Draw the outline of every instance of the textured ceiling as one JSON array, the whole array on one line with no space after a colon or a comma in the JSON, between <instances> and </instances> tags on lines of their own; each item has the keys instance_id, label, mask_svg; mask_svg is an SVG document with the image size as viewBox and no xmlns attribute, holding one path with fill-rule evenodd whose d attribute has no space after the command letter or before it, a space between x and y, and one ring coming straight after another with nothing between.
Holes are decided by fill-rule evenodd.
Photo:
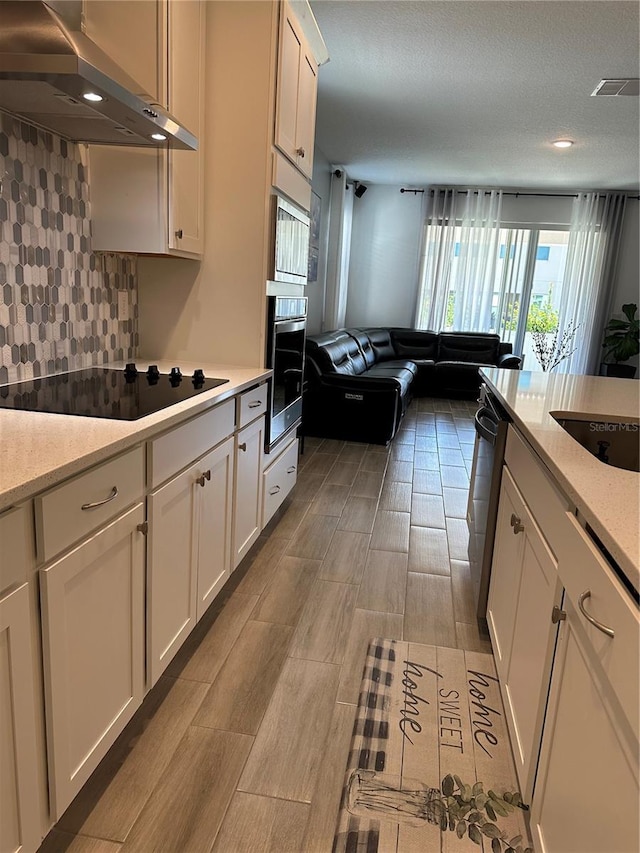
<instances>
[{"instance_id":1,"label":"textured ceiling","mask_svg":"<svg viewBox=\"0 0 640 853\"><path fill-rule=\"evenodd\" d=\"M602 77L639 77L639 3L596 0L391 0L310 0L331 58L319 71L317 145L331 163L343 165L352 179L414 187L440 183L547 189L639 188L639 97L589 97ZM557 150L549 143L564 136L576 141L570 150Z\"/></svg>"}]
</instances>

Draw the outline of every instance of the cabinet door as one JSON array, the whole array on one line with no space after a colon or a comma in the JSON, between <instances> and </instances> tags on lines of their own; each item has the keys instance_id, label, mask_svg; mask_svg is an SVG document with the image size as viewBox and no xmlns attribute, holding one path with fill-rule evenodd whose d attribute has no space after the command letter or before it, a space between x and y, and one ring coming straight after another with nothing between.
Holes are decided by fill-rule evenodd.
<instances>
[{"instance_id":1,"label":"cabinet door","mask_svg":"<svg viewBox=\"0 0 640 853\"><path fill-rule=\"evenodd\" d=\"M631 733L611 683L607 679L580 623L581 618L570 601L565 601L567 617L561 628L553 671L552 687L545 726L538 776L531 811L531 823L536 849L541 853L567 853L565 851L635 853L640 849L639 826L638 743ZM630 648L629 674L634 680L637 694L638 660L637 649Z\"/></svg>"},{"instance_id":2,"label":"cabinet door","mask_svg":"<svg viewBox=\"0 0 640 853\"><path fill-rule=\"evenodd\" d=\"M149 687L154 685L195 625L196 619L197 571L196 532L195 528L198 479L202 474L195 464L151 494L148 499L148 516L149 524L147 574L147 674Z\"/></svg>"},{"instance_id":3,"label":"cabinet door","mask_svg":"<svg viewBox=\"0 0 640 853\"><path fill-rule=\"evenodd\" d=\"M296 146L297 148L296 135L298 100L298 77L301 58L303 55L302 36L295 18L287 5L283 4L281 13L283 17L281 24L278 51L278 67L275 136L275 143L289 159L296 163L297 159Z\"/></svg>"},{"instance_id":4,"label":"cabinet door","mask_svg":"<svg viewBox=\"0 0 640 853\"><path fill-rule=\"evenodd\" d=\"M317 91L317 67L298 22L288 5L283 3L278 52L278 66L275 135L275 144L307 177L311 177L313 165L313 152L315 132L315 118Z\"/></svg>"},{"instance_id":5,"label":"cabinet door","mask_svg":"<svg viewBox=\"0 0 640 853\"><path fill-rule=\"evenodd\" d=\"M524 538L522 558L521 578L515 612L515 621L506 677L502 687L506 715L510 731L516 769L524 802L530 803L538 757L557 629L557 625L552 622L552 608L560 603L562 590L557 571L557 562L530 513L526 511L518 516L521 529L516 535Z\"/></svg>"},{"instance_id":6,"label":"cabinet door","mask_svg":"<svg viewBox=\"0 0 640 853\"><path fill-rule=\"evenodd\" d=\"M204 141L204 62L206 19L206 4L200 0L182 0L169 4L169 110L199 139L198 151L169 150L168 155L169 181L169 220L168 247L174 251L201 254L204 246L203 227L204 203L203 159Z\"/></svg>"},{"instance_id":7,"label":"cabinet door","mask_svg":"<svg viewBox=\"0 0 640 853\"><path fill-rule=\"evenodd\" d=\"M161 36L165 29L163 17L166 13L166 2L162 0L130 0L118 3L116 15L113 0L82 0L84 32L127 74L140 85L135 94L148 95L153 103L159 103L166 107L166 87L163 82L166 71L164 58L166 49Z\"/></svg>"},{"instance_id":8,"label":"cabinet door","mask_svg":"<svg viewBox=\"0 0 640 853\"><path fill-rule=\"evenodd\" d=\"M47 736L52 816L57 820L84 783L142 702L144 687L144 538L137 528L144 520L143 506L139 504L46 569L41 570L41 581Z\"/></svg>"},{"instance_id":9,"label":"cabinet door","mask_svg":"<svg viewBox=\"0 0 640 853\"><path fill-rule=\"evenodd\" d=\"M236 439L236 455L234 501L233 568L237 566L256 540L260 532L261 510L262 460L264 449L264 416L238 432Z\"/></svg>"},{"instance_id":10,"label":"cabinet door","mask_svg":"<svg viewBox=\"0 0 640 853\"><path fill-rule=\"evenodd\" d=\"M197 591L197 620L203 615L230 574L231 566L231 544L234 441L232 437L215 449L200 461L199 466L201 472L199 481L197 516Z\"/></svg>"},{"instance_id":11,"label":"cabinet door","mask_svg":"<svg viewBox=\"0 0 640 853\"><path fill-rule=\"evenodd\" d=\"M296 133L296 142L297 164L300 170L310 179L312 178L315 134L317 90L317 65L309 52L304 49L300 63L298 85Z\"/></svg>"},{"instance_id":12,"label":"cabinet door","mask_svg":"<svg viewBox=\"0 0 640 853\"><path fill-rule=\"evenodd\" d=\"M0 851L28 853L36 850L40 843L37 771L35 705L32 674L35 664L32 651L28 583L24 584L0 600Z\"/></svg>"},{"instance_id":13,"label":"cabinet door","mask_svg":"<svg viewBox=\"0 0 640 853\"><path fill-rule=\"evenodd\" d=\"M498 677L503 684L506 679L511 649L521 577L524 546L524 536L514 534L514 527L511 521L512 517L522 517L525 512L524 504L506 466L502 478L489 594L487 608L487 620L492 643Z\"/></svg>"}]
</instances>

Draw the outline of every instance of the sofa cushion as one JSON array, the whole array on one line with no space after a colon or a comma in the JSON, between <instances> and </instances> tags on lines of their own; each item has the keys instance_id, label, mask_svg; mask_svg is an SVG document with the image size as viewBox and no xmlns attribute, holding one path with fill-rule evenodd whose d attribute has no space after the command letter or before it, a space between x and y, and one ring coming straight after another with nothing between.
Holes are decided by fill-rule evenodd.
<instances>
[{"instance_id":1,"label":"sofa cushion","mask_svg":"<svg viewBox=\"0 0 640 853\"><path fill-rule=\"evenodd\" d=\"M366 369L366 364L356 340L347 334L339 335L330 333L322 335L308 337L306 349L308 358L314 363L319 374L330 373L337 373L345 375L361 375Z\"/></svg>"},{"instance_id":2,"label":"sofa cushion","mask_svg":"<svg viewBox=\"0 0 640 853\"><path fill-rule=\"evenodd\" d=\"M400 328L390 328L390 333L391 341L397 356L404 358L412 359L435 360L437 357L438 345L438 336L435 332Z\"/></svg>"},{"instance_id":3,"label":"sofa cushion","mask_svg":"<svg viewBox=\"0 0 640 853\"><path fill-rule=\"evenodd\" d=\"M440 333L437 361L471 362L477 364L494 365L497 363L500 338L496 335L449 333Z\"/></svg>"},{"instance_id":4,"label":"sofa cushion","mask_svg":"<svg viewBox=\"0 0 640 853\"><path fill-rule=\"evenodd\" d=\"M376 353L372 345L370 338L364 330L350 328L345 330L357 343L365 362L367 368L373 366L377 360Z\"/></svg>"},{"instance_id":5,"label":"sofa cushion","mask_svg":"<svg viewBox=\"0 0 640 853\"><path fill-rule=\"evenodd\" d=\"M396 358L397 354L392 344L389 330L385 328L368 328L363 330L369 339L376 356L378 362Z\"/></svg>"}]
</instances>

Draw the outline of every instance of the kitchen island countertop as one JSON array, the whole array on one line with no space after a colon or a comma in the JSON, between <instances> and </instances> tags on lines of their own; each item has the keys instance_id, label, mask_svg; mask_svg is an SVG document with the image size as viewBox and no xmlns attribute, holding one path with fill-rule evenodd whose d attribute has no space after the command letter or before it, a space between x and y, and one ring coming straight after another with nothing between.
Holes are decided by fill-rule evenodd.
<instances>
[{"instance_id":1,"label":"kitchen island countertop","mask_svg":"<svg viewBox=\"0 0 640 853\"><path fill-rule=\"evenodd\" d=\"M269 369L212 364L188 363L180 361L184 374L191 373L197 368L203 368L206 375L229 379L227 383L149 415L133 421L0 409L0 511L32 496L91 466L131 447L267 379L272 374ZM146 370L150 363L157 364L162 373L168 373L176 362L137 360L138 370ZM124 363L110 363L97 367L124 368Z\"/></svg>"},{"instance_id":2,"label":"kitchen island countertop","mask_svg":"<svg viewBox=\"0 0 640 853\"><path fill-rule=\"evenodd\" d=\"M567 433L551 415L597 421L638 423L640 411L640 382L625 379L484 368L481 373L509 414L518 430L528 442L569 500L573 503L600 539L636 591L640 590L640 543L639 518L640 474L602 463Z\"/></svg>"}]
</instances>

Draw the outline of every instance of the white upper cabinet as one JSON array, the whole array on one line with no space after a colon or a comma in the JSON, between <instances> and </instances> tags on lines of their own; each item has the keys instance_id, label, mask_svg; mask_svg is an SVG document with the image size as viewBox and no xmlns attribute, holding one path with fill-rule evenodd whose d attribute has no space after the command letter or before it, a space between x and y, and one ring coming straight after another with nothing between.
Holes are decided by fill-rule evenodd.
<instances>
[{"instance_id":1,"label":"white upper cabinet","mask_svg":"<svg viewBox=\"0 0 640 853\"><path fill-rule=\"evenodd\" d=\"M149 93L152 102L159 103L179 119L199 140L198 151L191 151L90 145L89 157L93 250L168 255L197 258L203 253L203 222L204 70L206 19L206 3L201 0L124 0L117 3L92 0L84 5L85 31Z\"/></svg>"},{"instance_id":2,"label":"white upper cabinet","mask_svg":"<svg viewBox=\"0 0 640 853\"><path fill-rule=\"evenodd\" d=\"M165 104L166 94L164 82L166 74L166 44L157 37L164 29L162 21L166 12L165 3L146 0L133 0L118 3L117 14L114 14L114 0L83 0L83 20L85 34L94 42L124 71L141 86L136 94L149 96L152 103Z\"/></svg>"},{"instance_id":3,"label":"white upper cabinet","mask_svg":"<svg viewBox=\"0 0 640 853\"><path fill-rule=\"evenodd\" d=\"M281 14L275 124L275 145L310 179L312 175L317 91L317 65L298 22L289 5L285 3L282 7Z\"/></svg>"}]
</instances>

